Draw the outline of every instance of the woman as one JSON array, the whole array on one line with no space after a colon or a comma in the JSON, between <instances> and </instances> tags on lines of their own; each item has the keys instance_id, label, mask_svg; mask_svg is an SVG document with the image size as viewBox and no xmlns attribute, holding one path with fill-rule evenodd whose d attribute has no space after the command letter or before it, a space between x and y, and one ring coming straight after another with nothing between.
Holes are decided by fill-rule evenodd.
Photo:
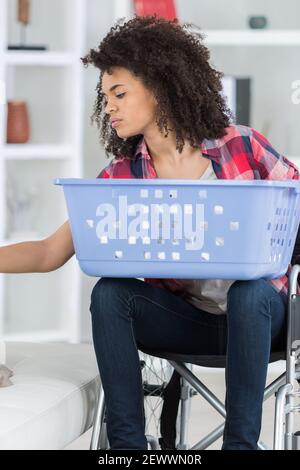
<instances>
[{"instance_id":1,"label":"woman","mask_svg":"<svg viewBox=\"0 0 300 470\"><path fill-rule=\"evenodd\" d=\"M108 155L113 155L114 159L99 173L98 178L270 179L299 179L298 169L284 157L276 152L265 138L252 128L230 124L229 112L221 96L221 74L208 65L209 52L200 42L201 37L190 33L177 23L152 16L134 18L126 23L113 27L96 50L92 50L82 60L84 65L93 64L101 71L93 119L101 129L100 137ZM226 381L227 390L226 405L227 415L222 449L256 449L260 430L263 395L270 349L281 347L285 337L285 311L287 288L287 275L279 279L266 281L151 279L101 278L96 284L91 295L91 309L94 346L106 398L108 436L111 449L147 449L144 426L142 382L138 352L138 345L154 349L193 354L227 354ZM50 272L62 266L75 253L68 220L53 234L42 241L22 243L0 248L0 272Z\"/></svg>"},{"instance_id":2,"label":"woman","mask_svg":"<svg viewBox=\"0 0 300 470\"><path fill-rule=\"evenodd\" d=\"M111 29L97 50L92 49L82 60L85 65L92 64L101 70L93 119L100 129L101 141L109 154L115 155L113 161L99 174L98 178L156 178L299 179L297 168L283 156L279 155L258 131L242 126L230 125L230 114L221 96L221 74L208 65L209 52L194 34L189 33L175 21L170 22L155 17L136 17L124 24ZM224 435L223 449L256 449L260 431L263 396L270 348L279 347L284 338L284 330L287 278L270 282L261 279L256 281L144 279L101 278L94 287L91 300L91 308L94 345L106 398L108 438L112 449L146 449L147 445L144 433L142 385L137 345L142 345L151 349L197 354L227 354L226 382L227 386L226 406L227 414Z\"/></svg>"}]
</instances>

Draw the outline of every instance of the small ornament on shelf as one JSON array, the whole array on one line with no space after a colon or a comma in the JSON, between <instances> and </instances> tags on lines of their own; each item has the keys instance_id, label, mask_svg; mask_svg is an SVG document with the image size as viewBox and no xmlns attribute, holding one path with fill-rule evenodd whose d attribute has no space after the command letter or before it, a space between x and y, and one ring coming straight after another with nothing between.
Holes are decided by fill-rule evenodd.
<instances>
[{"instance_id":1,"label":"small ornament on shelf","mask_svg":"<svg viewBox=\"0 0 300 470\"><path fill-rule=\"evenodd\" d=\"M12 144L16 144L27 143L30 138L30 129L28 107L26 102L22 101L9 101L7 104L7 143Z\"/></svg>"},{"instance_id":2,"label":"small ornament on shelf","mask_svg":"<svg viewBox=\"0 0 300 470\"><path fill-rule=\"evenodd\" d=\"M248 22L251 29L265 29L267 26L267 17L265 16L250 16Z\"/></svg>"},{"instance_id":3,"label":"small ornament on shelf","mask_svg":"<svg viewBox=\"0 0 300 470\"><path fill-rule=\"evenodd\" d=\"M30 22L30 0L18 0L18 9L17 16L18 20L21 24L21 37L19 45L8 45L8 50L17 50L42 51L47 50L47 47L43 45L30 45L26 44L26 34L28 26Z\"/></svg>"}]
</instances>

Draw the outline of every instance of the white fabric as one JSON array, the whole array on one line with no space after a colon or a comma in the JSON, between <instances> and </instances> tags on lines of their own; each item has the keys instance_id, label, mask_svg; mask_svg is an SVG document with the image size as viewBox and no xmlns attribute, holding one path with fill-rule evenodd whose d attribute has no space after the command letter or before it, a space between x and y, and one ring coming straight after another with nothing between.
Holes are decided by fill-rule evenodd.
<instances>
[{"instance_id":1,"label":"white fabric","mask_svg":"<svg viewBox=\"0 0 300 470\"><path fill-rule=\"evenodd\" d=\"M186 292L185 300L202 310L215 314L222 314L226 313L227 307L227 294L230 287L236 280L208 280L197 279L193 280L185 281L185 294ZM211 161L209 165L203 174L200 179L210 180L217 179L216 175L215 175Z\"/></svg>"},{"instance_id":2,"label":"white fabric","mask_svg":"<svg viewBox=\"0 0 300 470\"><path fill-rule=\"evenodd\" d=\"M22 343L6 342L6 365L15 372L12 378L13 386L0 389L0 449L61 449L85 432L92 424L95 407L99 391L100 383L96 361L92 345L88 344L42 343Z\"/></svg>"}]
</instances>

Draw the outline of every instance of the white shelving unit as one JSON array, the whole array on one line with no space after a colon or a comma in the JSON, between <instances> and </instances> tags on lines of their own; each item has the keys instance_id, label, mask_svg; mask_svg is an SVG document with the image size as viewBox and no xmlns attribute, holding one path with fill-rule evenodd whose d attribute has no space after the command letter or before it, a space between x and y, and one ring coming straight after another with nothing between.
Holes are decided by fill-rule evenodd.
<instances>
[{"instance_id":1,"label":"white shelving unit","mask_svg":"<svg viewBox=\"0 0 300 470\"><path fill-rule=\"evenodd\" d=\"M10 51L5 54L5 62L9 65L27 65L50 66L61 66L72 65L74 62L74 57L76 60L76 56L74 54L62 52L30 52L26 51L22 52Z\"/></svg>"},{"instance_id":2,"label":"white shelving unit","mask_svg":"<svg viewBox=\"0 0 300 470\"><path fill-rule=\"evenodd\" d=\"M19 216L19 238L11 208L14 196L8 205L9 193L15 192L16 200L34 187L30 212L23 214L23 223L28 224L32 220L32 235L28 240L41 239L53 232L68 218L62 189L52 184L55 177L83 177L83 77L84 69L80 59L85 53L86 0L48 0L44 3L32 2L35 21L29 23L27 43L35 44L39 41L49 47L44 51L8 50L7 45L17 42L19 27L16 18L16 0L0 0L0 229L0 246L27 240L23 236L28 227L22 227L22 220ZM64 267L52 273L0 274L0 337L9 340L61 341L80 342L82 274L74 257ZM29 142L24 144L6 144L7 100L25 100L29 108L31 135ZM30 36L30 31L36 27L40 35L37 41L37 31ZM41 21L37 20L42 10ZM57 30L53 34L53 24Z\"/></svg>"},{"instance_id":3,"label":"white shelving unit","mask_svg":"<svg viewBox=\"0 0 300 470\"><path fill-rule=\"evenodd\" d=\"M24 144L6 144L3 148L3 155L5 160L14 159L29 159L56 158L60 159L64 158L68 158L72 159L72 147L69 145L42 145L34 144L36 145Z\"/></svg>"},{"instance_id":4,"label":"white shelving unit","mask_svg":"<svg viewBox=\"0 0 300 470\"><path fill-rule=\"evenodd\" d=\"M204 33L206 37L206 41L207 45L212 46L218 45L219 46L240 46L244 45L249 46L300 46L300 30L206 30Z\"/></svg>"}]
</instances>

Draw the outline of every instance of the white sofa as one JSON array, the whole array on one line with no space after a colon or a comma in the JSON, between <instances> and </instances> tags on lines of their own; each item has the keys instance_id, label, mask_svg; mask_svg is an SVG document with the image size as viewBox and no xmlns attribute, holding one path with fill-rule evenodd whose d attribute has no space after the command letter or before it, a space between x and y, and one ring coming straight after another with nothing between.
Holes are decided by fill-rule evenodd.
<instances>
[{"instance_id":1,"label":"white sofa","mask_svg":"<svg viewBox=\"0 0 300 470\"><path fill-rule=\"evenodd\" d=\"M14 374L10 379L13 385L6 387L0 388L0 449L62 449L82 434L92 425L95 407L100 387L100 381L93 346L89 344L42 343L6 342L6 366L12 370Z\"/></svg>"}]
</instances>

